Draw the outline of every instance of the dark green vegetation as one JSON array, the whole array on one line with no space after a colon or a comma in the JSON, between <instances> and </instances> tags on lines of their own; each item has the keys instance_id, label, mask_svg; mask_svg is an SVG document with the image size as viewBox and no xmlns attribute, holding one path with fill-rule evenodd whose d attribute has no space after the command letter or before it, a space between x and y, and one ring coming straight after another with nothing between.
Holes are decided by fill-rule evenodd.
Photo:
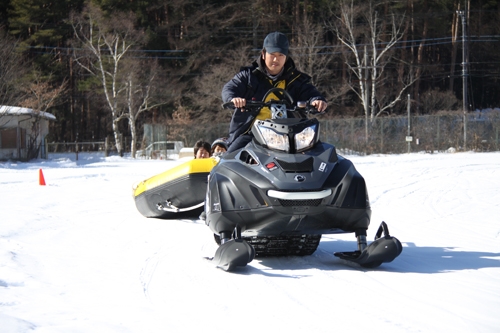
<instances>
[{"instance_id":1,"label":"dark green vegetation","mask_svg":"<svg viewBox=\"0 0 500 333\"><path fill-rule=\"evenodd\" d=\"M223 83L259 54L263 39L268 32L277 30L287 33L291 42L291 54L299 68L311 75L314 82L327 98L330 105L328 117L376 117L406 114L408 93L413 113L424 115L446 110L462 110L462 17L456 12L466 9L464 16L467 27L466 55L469 109L499 107L500 51L500 1L428 0L381 1L295 0L153 0L149 1L115 0L0 0L0 43L2 62L0 69L0 104L21 105L50 112L59 120L52 125L50 141L100 140L109 135L135 136L145 122L185 125L229 122L229 114L220 107L220 93Z\"/></svg>"}]
</instances>

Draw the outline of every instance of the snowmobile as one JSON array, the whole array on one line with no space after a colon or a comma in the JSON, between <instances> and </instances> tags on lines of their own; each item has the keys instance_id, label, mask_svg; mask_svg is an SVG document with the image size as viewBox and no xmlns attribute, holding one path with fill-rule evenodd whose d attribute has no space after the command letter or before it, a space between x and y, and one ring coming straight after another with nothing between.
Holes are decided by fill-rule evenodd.
<instances>
[{"instance_id":1,"label":"snowmobile","mask_svg":"<svg viewBox=\"0 0 500 333\"><path fill-rule=\"evenodd\" d=\"M367 230L370 224L371 212L365 181L351 162L337 153L333 145L319 141L320 125L316 118L306 116L315 113L315 109L306 102L295 102L284 89L272 88L263 99L272 93L280 99L267 102L248 100L245 107L246 112L256 112L264 107L271 108L272 119L254 121L251 130L254 139L243 148L222 156L219 163L210 171L205 201L206 224L213 232L219 246L211 259L217 267L227 271L246 266L256 257L292 255L309 255L315 252L323 234L354 233L357 240L357 250L350 252L335 252L335 256L358 264L363 267L372 268L394 260L403 250L399 239L391 236L386 223L382 222L376 234L375 240L368 245ZM234 103L225 103L222 107L234 109Z\"/></svg>"}]
</instances>

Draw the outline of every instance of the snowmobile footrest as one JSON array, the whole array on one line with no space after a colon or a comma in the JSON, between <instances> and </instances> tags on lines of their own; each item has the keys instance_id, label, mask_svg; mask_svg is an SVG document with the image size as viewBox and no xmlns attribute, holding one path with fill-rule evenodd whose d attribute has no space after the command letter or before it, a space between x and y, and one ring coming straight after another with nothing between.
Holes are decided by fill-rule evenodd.
<instances>
[{"instance_id":1,"label":"snowmobile footrest","mask_svg":"<svg viewBox=\"0 0 500 333\"><path fill-rule=\"evenodd\" d=\"M398 239L389 235L388 229L386 224L383 221L377 233L376 239L362 251L344 252L337 252L333 254L342 259L354 262L363 267L370 268L374 268L379 266L383 263L391 262L402 253L402 245ZM384 232L384 236L380 238L382 231Z\"/></svg>"},{"instance_id":2,"label":"snowmobile footrest","mask_svg":"<svg viewBox=\"0 0 500 333\"><path fill-rule=\"evenodd\" d=\"M239 266L245 266L253 260L255 256L255 249L243 239L232 239L220 245L215 254L213 261L216 266L226 271L230 271L234 269Z\"/></svg>"}]
</instances>

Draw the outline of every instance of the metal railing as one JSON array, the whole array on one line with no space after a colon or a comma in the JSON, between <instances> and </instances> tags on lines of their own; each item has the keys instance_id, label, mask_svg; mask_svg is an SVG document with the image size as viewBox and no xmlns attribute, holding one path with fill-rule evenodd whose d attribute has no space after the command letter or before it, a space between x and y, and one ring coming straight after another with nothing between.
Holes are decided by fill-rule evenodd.
<instances>
[{"instance_id":1,"label":"metal railing","mask_svg":"<svg viewBox=\"0 0 500 333\"><path fill-rule=\"evenodd\" d=\"M136 158L157 159L171 159L174 155L178 155L180 151L184 146L181 141L157 141L159 142L154 142L148 145L146 148L137 150Z\"/></svg>"},{"instance_id":2,"label":"metal railing","mask_svg":"<svg viewBox=\"0 0 500 333\"><path fill-rule=\"evenodd\" d=\"M500 151L500 112L484 113L486 114L470 113L467 119L467 141L464 145L464 119L462 114L454 112L438 115L405 116L387 117L378 117L366 127L365 118L348 118L323 120L319 115L321 140L335 145L338 150L355 154L398 154L410 152L440 152L449 150L464 151ZM227 136L227 132L220 130L229 128L229 124L215 124L192 125L188 128L177 125L167 125L168 140L185 140L188 147L193 146L197 139L202 138L210 142L221 136ZM408 141L408 124L410 120L410 141Z\"/></svg>"},{"instance_id":3,"label":"metal railing","mask_svg":"<svg viewBox=\"0 0 500 333\"><path fill-rule=\"evenodd\" d=\"M366 135L365 118L351 118L323 120L319 117L321 131L320 136L321 140L335 145L338 150L344 154L398 154L410 152L440 152L449 150L462 151L500 151L500 112L492 112L483 114L471 113L467 119L467 141L464 145L464 119L462 114L455 112L451 112L440 115L427 115L406 117L402 116L392 117L380 117L368 124L368 136ZM227 136L228 123L205 123L198 125L166 125L168 141L161 141L150 143L146 147L137 151L137 158L161 158L168 159L169 155L178 154L182 147L192 147L198 139L202 138L209 142L213 142L217 138ZM55 142L47 144L48 152L89 152L96 151L103 152L107 155L116 153L116 147L107 141L77 142ZM130 152L130 145L123 144L124 152ZM410 121L410 135L412 140L408 142L408 121Z\"/></svg>"}]
</instances>

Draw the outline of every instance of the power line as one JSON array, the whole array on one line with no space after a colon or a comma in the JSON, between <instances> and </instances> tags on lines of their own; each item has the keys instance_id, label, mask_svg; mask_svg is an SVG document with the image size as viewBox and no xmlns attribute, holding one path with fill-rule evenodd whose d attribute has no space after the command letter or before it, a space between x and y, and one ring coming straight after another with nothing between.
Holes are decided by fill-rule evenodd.
<instances>
[{"instance_id":1,"label":"power line","mask_svg":"<svg viewBox=\"0 0 500 333\"><path fill-rule=\"evenodd\" d=\"M453 43L450 36L444 37L423 39L405 40L400 40L395 43L394 49L408 49L417 46L415 45L424 42L424 46L429 47L439 45L445 45ZM177 53L184 53L201 52L206 50L191 49L187 50L184 49L180 50L162 49L158 50L150 49L134 49L134 50L127 51L131 53L149 53L154 54ZM29 49L44 49L64 51L79 51L88 52L86 48L53 46L28 46ZM469 38L469 42L500 42L500 35L487 35L483 36L472 36ZM336 49L344 47L340 45L323 45L311 47L312 49L319 50ZM187 56L155 56L149 58L168 59L187 59ZM321 52L315 54L317 55L333 55L342 54L345 52L335 51L331 52ZM308 47L291 47L290 50L299 50L308 49ZM359 48L370 45L372 44L355 44ZM382 46L388 43L385 42L379 42L374 45ZM45 54L49 54L53 52L34 52L32 53ZM258 52L261 49L252 49L252 51ZM214 48L214 52L221 51ZM410 45L399 46L402 44L408 44ZM293 56L300 56L300 53ZM380 50L384 48L382 47L377 49ZM146 59L149 57L140 57Z\"/></svg>"}]
</instances>

